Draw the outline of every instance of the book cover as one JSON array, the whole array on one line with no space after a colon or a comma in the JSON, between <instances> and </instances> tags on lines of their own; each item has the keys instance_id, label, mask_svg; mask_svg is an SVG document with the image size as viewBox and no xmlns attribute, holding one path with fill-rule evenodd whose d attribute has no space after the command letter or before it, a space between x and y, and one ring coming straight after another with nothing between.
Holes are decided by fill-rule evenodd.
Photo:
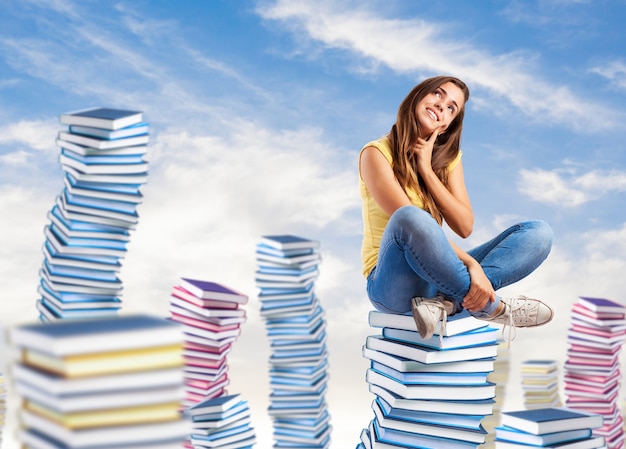
<instances>
[{"instance_id":1,"label":"book cover","mask_svg":"<svg viewBox=\"0 0 626 449\"><path fill-rule=\"evenodd\" d=\"M603 422L602 415L595 414L563 407L551 408L502 412L501 418L501 424L519 430L538 435L583 428L594 428L602 426Z\"/></svg>"},{"instance_id":2,"label":"book cover","mask_svg":"<svg viewBox=\"0 0 626 449\"><path fill-rule=\"evenodd\" d=\"M101 107L97 108L90 108L61 114L60 119L60 123L66 125L75 125L95 127L104 129L115 130L134 125L141 122L144 114L140 111L127 110Z\"/></svg>"},{"instance_id":3,"label":"book cover","mask_svg":"<svg viewBox=\"0 0 626 449\"><path fill-rule=\"evenodd\" d=\"M435 335L427 339L422 338L416 330L408 330L388 328L383 328L382 333L383 337L388 339L416 344L422 346L444 350L458 348L462 348L495 343L496 342L499 329L492 326L485 326L478 329L451 336L444 336L441 338Z\"/></svg>"},{"instance_id":4,"label":"book cover","mask_svg":"<svg viewBox=\"0 0 626 449\"><path fill-rule=\"evenodd\" d=\"M319 248L321 242L293 235L283 234L285 235L265 235L261 237L261 244L267 245L267 246L281 250L302 249L312 249Z\"/></svg>"},{"instance_id":5,"label":"book cover","mask_svg":"<svg viewBox=\"0 0 626 449\"><path fill-rule=\"evenodd\" d=\"M437 363L479 359L497 356L498 344L443 350L438 350L433 348L423 347L409 343L389 340L377 335L367 336L366 343L367 348L403 357L423 363Z\"/></svg>"},{"instance_id":6,"label":"book cover","mask_svg":"<svg viewBox=\"0 0 626 449\"><path fill-rule=\"evenodd\" d=\"M612 300L603 298L585 297L579 297L579 303L590 310L597 312L609 312L626 313L626 305Z\"/></svg>"},{"instance_id":7,"label":"book cover","mask_svg":"<svg viewBox=\"0 0 626 449\"><path fill-rule=\"evenodd\" d=\"M103 128L75 125L70 125L69 130L71 133L97 137L110 140L147 134L149 130L149 126L146 122L141 122L115 130L111 130Z\"/></svg>"},{"instance_id":8,"label":"book cover","mask_svg":"<svg viewBox=\"0 0 626 449\"><path fill-rule=\"evenodd\" d=\"M246 304L248 300L248 296L243 293L219 283L215 282L201 280L188 278L181 278L179 286L202 299L208 299L230 301L236 302L240 304Z\"/></svg>"},{"instance_id":9,"label":"book cover","mask_svg":"<svg viewBox=\"0 0 626 449\"><path fill-rule=\"evenodd\" d=\"M495 383L487 382L481 385L472 385L462 384L452 385L416 384L404 384L392 378L379 373L369 368L366 373L366 381L367 383L376 385L407 399L452 400L481 400L494 398L495 394Z\"/></svg>"},{"instance_id":10,"label":"book cover","mask_svg":"<svg viewBox=\"0 0 626 449\"><path fill-rule=\"evenodd\" d=\"M182 342L182 330L181 325L159 317L140 314L68 322L48 323L37 323L18 326L10 330L10 341L18 347L32 349L57 356L121 350L174 344Z\"/></svg>"},{"instance_id":11,"label":"book cover","mask_svg":"<svg viewBox=\"0 0 626 449\"><path fill-rule=\"evenodd\" d=\"M413 331L418 331L412 315L391 314L382 312L375 310L370 310L368 317L369 326L377 328L389 328ZM463 311L448 317L445 331L443 336L452 336L475 330L489 325L487 323L471 316L467 310ZM441 331L441 321L436 326L435 334L439 335Z\"/></svg>"}]
</instances>

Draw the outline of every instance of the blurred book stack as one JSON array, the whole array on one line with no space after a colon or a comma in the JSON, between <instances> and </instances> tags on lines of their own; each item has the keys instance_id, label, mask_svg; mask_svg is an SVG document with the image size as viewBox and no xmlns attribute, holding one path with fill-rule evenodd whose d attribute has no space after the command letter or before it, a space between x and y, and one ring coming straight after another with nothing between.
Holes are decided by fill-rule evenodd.
<instances>
[{"instance_id":1,"label":"blurred book stack","mask_svg":"<svg viewBox=\"0 0 626 449\"><path fill-rule=\"evenodd\" d=\"M5 423L6 407L6 393L5 378L4 373L0 373L0 447L2 444L2 434L4 427Z\"/></svg>"},{"instance_id":2,"label":"blurred book stack","mask_svg":"<svg viewBox=\"0 0 626 449\"><path fill-rule=\"evenodd\" d=\"M237 339L241 331L240 327L246 320L245 310L239 306L248 303L248 296L234 289L215 282L186 278L181 278L178 285L174 286L171 293L169 308L172 320L182 324L184 332L184 372L186 391L184 406L186 408L203 401L226 394L225 388L229 383L227 357L231 350L233 342Z\"/></svg>"},{"instance_id":3,"label":"blurred book stack","mask_svg":"<svg viewBox=\"0 0 626 449\"><path fill-rule=\"evenodd\" d=\"M121 306L122 283L119 277L121 262L126 253L131 231L135 229L138 222L137 208L142 199L140 188L147 181L148 163L145 159L149 134L141 112L102 108L96 108L61 115L60 122L69 128L59 133L56 143L60 150L59 160L63 171L64 186L47 216L49 220L44 229L45 241L43 247L44 260L40 272L39 298L37 304L41 322L61 319L114 315Z\"/></svg>"},{"instance_id":4,"label":"blurred book stack","mask_svg":"<svg viewBox=\"0 0 626 449\"><path fill-rule=\"evenodd\" d=\"M603 421L602 415L561 407L550 407L528 410L502 412L502 426L496 427L496 449L529 449L533 448L586 449L595 449L606 448L603 436L593 436L593 429L600 427Z\"/></svg>"},{"instance_id":5,"label":"blurred book stack","mask_svg":"<svg viewBox=\"0 0 626 449\"><path fill-rule=\"evenodd\" d=\"M259 289L260 313L265 322L267 334L271 343L270 370L270 399L269 414L273 421L274 448L290 448L325 449L330 446L331 425L325 397L328 378L328 368L326 342L326 324L323 310L313 287L319 273L318 266L321 260L319 252L319 242L292 235L274 235L262 237L256 248L257 270L255 274L256 285Z\"/></svg>"},{"instance_id":6,"label":"blurred book stack","mask_svg":"<svg viewBox=\"0 0 626 449\"><path fill-rule=\"evenodd\" d=\"M559 407L562 405L559 392L559 380L558 363L554 360L527 360L522 362L521 367L522 386L524 393L524 405L526 409L530 409Z\"/></svg>"},{"instance_id":7,"label":"blurred book stack","mask_svg":"<svg viewBox=\"0 0 626 449\"><path fill-rule=\"evenodd\" d=\"M442 332L442 322L438 323L435 335L428 339L422 338L416 330L416 326L412 316L370 311L368 320L371 327L382 328L382 335L368 335L362 355L371 361L365 377L371 391L375 396L372 406L375 416L368 428L363 430L358 448L422 447L448 449L463 449L476 448L485 443L487 433L482 424L483 419L493 412L496 384L487 380L489 374L493 371L498 349L497 334L499 329L475 318L465 311L449 317Z\"/></svg>"},{"instance_id":8,"label":"blurred book stack","mask_svg":"<svg viewBox=\"0 0 626 449\"><path fill-rule=\"evenodd\" d=\"M566 361L564 365L564 383L565 405L569 408L597 413L604 417L604 426L594 430L594 435L603 436L609 449L622 448L624 444L624 421L619 407L620 397L621 376L619 356L626 337L626 307L622 304L608 299L598 298L580 297L572 307L571 324L568 330L568 348Z\"/></svg>"},{"instance_id":9,"label":"blurred book stack","mask_svg":"<svg viewBox=\"0 0 626 449\"><path fill-rule=\"evenodd\" d=\"M185 413L191 420L192 429L190 440L191 447L195 449L245 449L252 448L256 441L255 429L250 426L251 418L247 401L241 399L238 394L234 394L208 399L187 409Z\"/></svg>"},{"instance_id":10,"label":"blurred book stack","mask_svg":"<svg viewBox=\"0 0 626 449\"><path fill-rule=\"evenodd\" d=\"M480 449L492 449L495 445L495 428L500 424L501 414L506 396L506 386L509 380L510 364L510 353L509 342L504 340L499 340L498 349L498 355L494 363L494 369L487 377L487 381L496 384L495 397L495 402L493 406L492 414L487 416L483 419L482 424L487 433L484 444Z\"/></svg>"},{"instance_id":11,"label":"blurred book stack","mask_svg":"<svg viewBox=\"0 0 626 449\"><path fill-rule=\"evenodd\" d=\"M21 403L18 415L21 426L18 437L23 446L32 449L83 449L95 447L108 447L140 449L179 449L190 431L190 425L180 412L181 402L184 396L182 369L183 362L182 351L183 339L181 326L166 319L144 315L131 315L59 321L24 325L13 328L10 334L11 343L21 356L13 367L14 386Z\"/></svg>"}]
</instances>

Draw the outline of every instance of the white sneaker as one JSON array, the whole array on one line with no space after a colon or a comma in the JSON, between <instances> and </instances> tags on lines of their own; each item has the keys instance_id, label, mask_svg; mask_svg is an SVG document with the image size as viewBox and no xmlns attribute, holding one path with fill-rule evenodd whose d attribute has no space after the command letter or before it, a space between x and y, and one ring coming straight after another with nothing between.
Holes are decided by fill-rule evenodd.
<instances>
[{"instance_id":1,"label":"white sneaker","mask_svg":"<svg viewBox=\"0 0 626 449\"><path fill-rule=\"evenodd\" d=\"M445 327L447 320L447 316L453 312L454 306L452 302L439 295L433 298L416 297L411 299L412 305L412 313L419 333L422 338L427 339L431 338L435 332L438 321L442 321L440 336L445 332Z\"/></svg>"},{"instance_id":2,"label":"white sneaker","mask_svg":"<svg viewBox=\"0 0 626 449\"><path fill-rule=\"evenodd\" d=\"M509 343L516 337L515 328L534 327L544 325L552 320L554 313L551 307L539 300L521 295L515 298L500 298L504 308L497 316L484 318L480 317L476 318L492 323L501 324L504 326L502 330L503 336L507 327L508 327L507 339Z\"/></svg>"}]
</instances>

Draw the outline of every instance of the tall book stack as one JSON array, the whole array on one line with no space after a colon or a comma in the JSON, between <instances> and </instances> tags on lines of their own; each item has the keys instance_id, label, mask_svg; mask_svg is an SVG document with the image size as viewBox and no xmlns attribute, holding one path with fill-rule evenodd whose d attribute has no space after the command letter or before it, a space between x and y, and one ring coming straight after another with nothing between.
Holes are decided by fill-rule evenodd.
<instances>
[{"instance_id":1,"label":"tall book stack","mask_svg":"<svg viewBox=\"0 0 626 449\"><path fill-rule=\"evenodd\" d=\"M619 403L621 379L619 356L626 337L626 307L622 304L608 299L584 297L580 297L572 307L571 325L568 331L568 348L567 357L564 367L564 391L566 399L566 406L574 409L598 413L604 417L604 426L594 430L594 434L605 437L608 449L622 448L624 443L623 418L620 411Z\"/></svg>"},{"instance_id":2,"label":"tall book stack","mask_svg":"<svg viewBox=\"0 0 626 449\"><path fill-rule=\"evenodd\" d=\"M233 395L225 395L205 400L185 410L185 414L191 418L193 427L190 439L190 445L195 449L250 449L256 442L256 436L254 428L250 426L250 412L247 401L241 399L237 393Z\"/></svg>"},{"instance_id":3,"label":"tall book stack","mask_svg":"<svg viewBox=\"0 0 626 449\"><path fill-rule=\"evenodd\" d=\"M521 367L522 386L524 393L524 404L526 409L548 408L559 407L562 405L559 393L559 378L558 365L555 360L527 360L522 362Z\"/></svg>"},{"instance_id":4,"label":"tall book stack","mask_svg":"<svg viewBox=\"0 0 626 449\"><path fill-rule=\"evenodd\" d=\"M137 206L143 199L139 188L147 181L148 163L145 159L148 140L148 124L144 123L142 112L102 108L97 108L60 115L60 122L69 128L59 133L56 143L60 150L59 160L64 174L64 186L48 214L49 223L44 228L45 241L43 247L44 259L40 272L39 298L36 305L42 321L54 321L60 319L114 315L121 306L122 283L119 278L120 262L125 255L130 234L138 222Z\"/></svg>"},{"instance_id":5,"label":"tall book stack","mask_svg":"<svg viewBox=\"0 0 626 449\"><path fill-rule=\"evenodd\" d=\"M141 449L178 449L190 433L190 424L179 411L184 394L182 370L182 328L177 324L165 319L144 315L132 315L60 321L22 325L11 330L10 339L15 349L19 350L20 358L13 366L13 375L16 391L22 402L18 411L21 428L18 436L23 446L32 449L84 449L96 446Z\"/></svg>"},{"instance_id":6,"label":"tall book stack","mask_svg":"<svg viewBox=\"0 0 626 449\"><path fill-rule=\"evenodd\" d=\"M444 331L440 322L433 337L424 340L418 333L412 316L370 311L368 320L371 327L382 328L382 335L369 335L363 348L363 356L370 360L370 367L367 371L366 378L370 392L375 395L372 405L375 417L361 434L360 448L422 447L448 449L463 449L476 448L484 443L487 433L481 423L484 417L492 413L496 388L494 383L486 379L493 370L498 348L497 336L498 328L486 324L464 311L448 318Z\"/></svg>"},{"instance_id":7,"label":"tall book stack","mask_svg":"<svg viewBox=\"0 0 626 449\"><path fill-rule=\"evenodd\" d=\"M524 449L539 448L580 449L606 449L604 437L593 435L593 429L600 427L603 421L602 415L561 407L549 407L529 410L502 412L502 426L496 427L496 449Z\"/></svg>"},{"instance_id":8,"label":"tall book stack","mask_svg":"<svg viewBox=\"0 0 626 449\"><path fill-rule=\"evenodd\" d=\"M184 373L186 389L184 407L188 407L208 399L224 395L226 387L229 383L227 357L231 350L233 342L237 339L241 331L240 326L246 321L246 312L240 306L247 303L248 296L234 289L215 282L186 278L181 278L178 285L174 286L171 293L169 308L172 320L182 324L184 332Z\"/></svg>"},{"instance_id":9,"label":"tall book stack","mask_svg":"<svg viewBox=\"0 0 626 449\"><path fill-rule=\"evenodd\" d=\"M501 339L500 338L498 348L498 356L494 363L494 370L488 374L487 381L496 384L496 389L492 414L487 416L483 419L482 424L487 433L484 444L480 449L492 449L495 445L495 429L500 423L501 415L506 395L506 386L509 380L510 364L510 353L509 342Z\"/></svg>"},{"instance_id":10,"label":"tall book stack","mask_svg":"<svg viewBox=\"0 0 626 449\"><path fill-rule=\"evenodd\" d=\"M270 399L269 414L273 421L274 448L290 448L327 449L330 444L331 425L325 397L328 367L326 343L326 324L323 310L313 288L319 272L318 267L321 260L319 252L319 242L292 235L272 235L262 237L256 248L257 269L255 275L255 285L259 288L260 312L265 322L267 334L271 343L270 370Z\"/></svg>"}]
</instances>

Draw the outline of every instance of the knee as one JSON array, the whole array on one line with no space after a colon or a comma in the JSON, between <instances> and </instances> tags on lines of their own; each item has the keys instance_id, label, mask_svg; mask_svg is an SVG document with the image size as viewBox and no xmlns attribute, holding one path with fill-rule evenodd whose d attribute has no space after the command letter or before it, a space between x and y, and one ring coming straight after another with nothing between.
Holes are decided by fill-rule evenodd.
<instances>
[{"instance_id":1,"label":"knee","mask_svg":"<svg viewBox=\"0 0 626 449\"><path fill-rule=\"evenodd\" d=\"M425 220L435 220L427 212L422 209L412 205L408 205L399 208L394 212L390 218L390 220L398 223L401 227L406 228L417 225L421 223Z\"/></svg>"},{"instance_id":2,"label":"knee","mask_svg":"<svg viewBox=\"0 0 626 449\"><path fill-rule=\"evenodd\" d=\"M542 220L535 220L526 223L528 229L532 229L533 238L536 243L538 249L541 249L548 253L550 252L554 239L554 232L551 226L546 222Z\"/></svg>"}]
</instances>

